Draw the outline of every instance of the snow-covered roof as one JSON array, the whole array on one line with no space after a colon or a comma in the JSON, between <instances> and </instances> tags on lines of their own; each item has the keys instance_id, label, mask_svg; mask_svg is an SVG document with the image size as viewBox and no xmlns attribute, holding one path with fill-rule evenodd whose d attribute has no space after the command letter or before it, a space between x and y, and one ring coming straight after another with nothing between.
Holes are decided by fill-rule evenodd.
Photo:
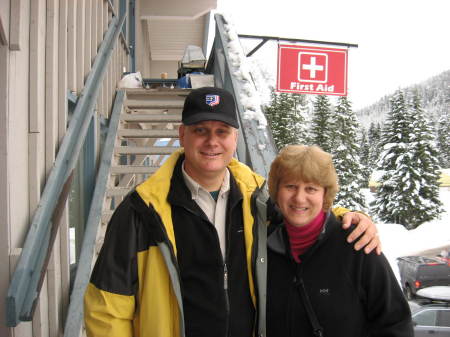
<instances>
[{"instance_id":1,"label":"snow-covered roof","mask_svg":"<svg viewBox=\"0 0 450 337\"><path fill-rule=\"evenodd\" d=\"M417 291L417 295L421 297L428 298L433 300L446 301L450 301L450 286L431 286L433 287L429 287L423 288Z\"/></svg>"}]
</instances>

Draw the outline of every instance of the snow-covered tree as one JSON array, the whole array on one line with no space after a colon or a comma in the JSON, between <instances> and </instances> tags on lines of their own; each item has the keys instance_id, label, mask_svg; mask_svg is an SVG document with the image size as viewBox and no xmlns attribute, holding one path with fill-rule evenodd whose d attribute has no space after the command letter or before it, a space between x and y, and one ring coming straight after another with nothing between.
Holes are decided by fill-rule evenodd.
<instances>
[{"instance_id":1,"label":"snow-covered tree","mask_svg":"<svg viewBox=\"0 0 450 337\"><path fill-rule=\"evenodd\" d=\"M410 142L410 152L413 154L412 159L412 166L414 166L414 171L417 175L413 192L411 201L413 207L410 212L409 228L414 228L423 223L437 218L443 211L442 204L439 198L439 171L438 152L435 145L433 127L426 120L419 95L416 90L413 94L410 106L411 112L414 118Z\"/></svg>"},{"instance_id":2,"label":"snow-covered tree","mask_svg":"<svg viewBox=\"0 0 450 337\"><path fill-rule=\"evenodd\" d=\"M334 131L335 127L333 124L331 106L329 99L326 95L317 95L314 104L314 110L313 115L311 121L311 143L320 146L325 152L333 153L334 137Z\"/></svg>"},{"instance_id":3,"label":"snow-covered tree","mask_svg":"<svg viewBox=\"0 0 450 337\"><path fill-rule=\"evenodd\" d=\"M307 116L308 112L307 101L305 95L292 94L288 93L278 93L273 91L270 105L265 108L266 116L270 125L275 143L278 149L280 149L289 144L306 144L309 142L307 128Z\"/></svg>"},{"instance_id":4,"label":"snow-covered tree","mask_svg":"<svg viewBox=\"0 0 450 337\"><path fill-rule=\"evenodd\" d=\"M337 145L333 152L333 160L339 179L339 184L340 188L335 201L336 204L350 209L356 209L361 210L366 209L365 199L361 189L367 186L367 181L363 175L363 168L359 154L358 133L359 125L347 97L340 97L334 113L334 141Z\"/></svg>"},{"instance_id":5,"label":"snow-covered tree","mask_svg":"<svg viewBox=\"0 0 450 337\"><path fill-rule=\"evenodd\" d=\"M381 144L383 149L378 164L378 169L383 171L376 194L373 209L380 219L386 222L399 223L410 229L436 217L440 211L439 201L435 197L430 179L425 181L423 177L429 175L421 170L421 166L428 162L428 170L434 171L431 158L432 152L430 142L425 130L423 112L417 95L415 95L410 105L407 104L405 93L399 89L391 100L391 105L387 121L382 134Z\"/></svg>"},{"instance_id":6,"label":"snow-covered tree","mask_svg":"<svg viewBox=\"0 0 450 337\"><path fill-rule=\"evenodd\" d=\"M448 109L441 115L438 121L437 132L437 144L439 161L441 168L450 168L450 109ZM450 101L448 107L450 108Z\"/></svg>"},{"instance_id":7,"label":"snow-covered tree","mask_svg":"<svg viewBox=\"0 0 450 337\"><path fill-rule=\"evenodd\" d=\"M403 180L404 171L405 165L405 160L409 158L409 138L411 123L411 116L408 112L404 91L397 91L391 99L391 104L389 113L383 130L381 139L382 151L379 162L377 164L377 169L383 171L375 197L373 207L374 211L380 219L384 221L402 224L406 224L408 212L411 206L408 201L402 196L406 193L405 181L409 181L409 174L407 179Z\"/></svg>"},{"instance_id":8,"label":"snow-covered tree","mask_svg":"<svg viewBox=\"0 0 450 337\"><path fill-rule=\"evenodd\" d=\"M361 128L361 135L359 140L359 144L360 148L359 153L361 163L363 170L363 175L364 181L368 184L371 174L373 170L373 167L370 162L370 153L371 153L368 139L367 132L364 128Z\"/></svg>"},{"instance_id":9,"label":"snow-covered tree","mask_svg":"<svg viewBox=\"0 0 450 337\"><path fill-rule=\"evenodd\" d=\"M377 163L381 153L381 145L380 147L382 129L380 123L376 123L376 124L372 122L369 129L368 134L369 152L368 167L369 165L371 171L375 170L376 168L376 163Z\"/></svg>"}]
</instances>

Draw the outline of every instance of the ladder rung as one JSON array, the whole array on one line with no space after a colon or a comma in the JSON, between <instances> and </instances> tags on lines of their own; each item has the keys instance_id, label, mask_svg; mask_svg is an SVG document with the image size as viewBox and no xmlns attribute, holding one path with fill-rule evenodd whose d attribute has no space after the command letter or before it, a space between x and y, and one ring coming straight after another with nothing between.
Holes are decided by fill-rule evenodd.
<instances>
[{"instance_id":1,"label":"ladder rung","mask_svg":"<svg viewBox=\"0 0 450 337\"><path fill-rule=\"evenodd\" d=\"M115 153L118 154L124 154L147 155L151 155L170 154L179 149L179 147L151 146L146 147L128 146L117 146L119 147L115 147Z\"/></svg>"},{"instance_id":2,"label":"ladder rung","mask_svg":"<svg viewBox=\"0 0 450 337\"><path fill-rule=\"evenodd\" d=\"M157 123L168 122L166 123L172 122L177 123L181 122L181 114L169 114L171 115L165 114L133 114L123 113L125 114L121 114L121 119L122 121L133 122L150 122Z\"/></svg>"},{"instance_id":3,"label":"ladder rung","mask_svg":"<svg viewBox=\"0 0 450 337\"><path fill-rule=\"evenodd\" d=\"M178 138L178 130L167 130L161 129L163 130L147 129L121 129L123 130L118 130L118 136L128 138Z\"/></svg>"},{"instance_id":4,"label":"ladder rung","mask_svg":"<svg viewBox=\"0 0 450 337\"><path fill-rule=\"evenodd\" d=\"M115 166L111 167L111 171L110 169L111 174L153 174L160 167L154 166L143 166L125 165L121 165L119 166Z\"/></svg>"}]
</instances>

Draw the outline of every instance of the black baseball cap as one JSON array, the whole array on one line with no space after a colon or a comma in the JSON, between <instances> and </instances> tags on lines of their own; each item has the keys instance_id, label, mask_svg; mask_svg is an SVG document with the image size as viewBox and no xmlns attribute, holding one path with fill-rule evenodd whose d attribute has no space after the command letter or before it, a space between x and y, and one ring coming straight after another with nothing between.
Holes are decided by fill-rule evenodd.
<instances>
[{"instance_id":1,"label":"black baseball cap","mask_svg":"<svg viewBox=\"0 0 450 337\"><path fill-rule=\"evenodd\" d=\"M190 125L198 123L202 121L209 121L211 120L223 122L235 128L239 128L236 112L236 105L233 95L225 89L213 87L204 87L192 90L186 98L182 113L182 123L186 125Z\"/></svg>"}]
</instances>

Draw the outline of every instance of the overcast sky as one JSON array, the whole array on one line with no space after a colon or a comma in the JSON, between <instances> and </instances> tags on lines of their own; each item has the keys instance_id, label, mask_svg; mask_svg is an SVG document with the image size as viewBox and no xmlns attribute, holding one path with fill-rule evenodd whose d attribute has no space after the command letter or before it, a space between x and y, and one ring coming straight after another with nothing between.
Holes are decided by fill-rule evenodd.
<instances>
[{"instance_id":1,"label":"overcast sky","mask_svg":"<svg viewBox=\"0 0 450 337\"><path fill-rule=\"evenodd\" d=\"M450 0L379 0L375 1L355 0L218 0L218 10L231 19L238 34L265 35L282 37L358 44L359 48L350 48L348 61L349 71L348 92L354 108L357 109L373 103L383 96L392 93L398 88L417 83L450 69ZM276 70L276 42L263 47L254 55L265 59L269 68Z\"/></svg>"}]
</instances>

